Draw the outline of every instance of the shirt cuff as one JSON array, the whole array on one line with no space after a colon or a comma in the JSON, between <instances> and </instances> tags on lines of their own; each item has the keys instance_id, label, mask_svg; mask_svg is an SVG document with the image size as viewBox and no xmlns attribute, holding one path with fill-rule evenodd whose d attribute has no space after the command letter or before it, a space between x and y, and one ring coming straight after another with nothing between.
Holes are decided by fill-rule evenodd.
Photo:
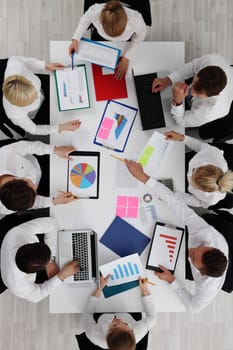
<instances>
[{"instance_id":1,"label":"shirt cuff","mask_svg":"<svg viewBox=\"0 0 233 350\"><path fill-rule=\"evenodd\" d=\"M39 69L42 70L46 70L45 66L46 64L46 62L44 61L39 61L39 67L40 65Z\"/></svg>"},{"instance_id":2,"label":"shirt cuff","mask_svg":"<svg viewBox=\"0 0 233 350\"><path fill-rule=\"evenodd\" d=\"M54 124L56 125L50 125L50 133L52 134L59 133L59 124Z\"/></svg>"},{"instance_id":3,"label":"shirt cuff","mask_svg":"<svg viewBox=\"0 0 233 350\"><path fill-rule=\"evenodd\" d=\"M57 276L56 274L55 276L50 279L49 278L50 287L54 288L62 284L63 283Z\"/></svg>"},{"instance_id":4,"label":"shirt cuff","mask_svg":"<svg viewBox=\"0 0 233 350\"><path fill-rule=\"evenodd\" d=\"M152 190L155 185L157 181L154 179L150 177L148 181L146 182L146 186L150 187Z\"/></svg>"},{"instance_id":5,"label":"shirt cuff","mask_svg":"<svg viewBox=\"0 0 233 350\"><path fill-rule=\"evenodd\" d=\"M180 284L178 280L177 282L176 278L171 284L170 282L170 287L174 292L178 290L180 288Z\"/></svg>"},{"instance_id":6,"label":"shirt cuff","mask_svg":"<svg viewBox=\"0 0 233 350\"><path fill-rule=\"evenodd\" d=\"M175 72L174 72L170 74L169 73L168 78L172 81L172 85L173 84L179 81L179 75Z\"/></svg>"}]
</instances>

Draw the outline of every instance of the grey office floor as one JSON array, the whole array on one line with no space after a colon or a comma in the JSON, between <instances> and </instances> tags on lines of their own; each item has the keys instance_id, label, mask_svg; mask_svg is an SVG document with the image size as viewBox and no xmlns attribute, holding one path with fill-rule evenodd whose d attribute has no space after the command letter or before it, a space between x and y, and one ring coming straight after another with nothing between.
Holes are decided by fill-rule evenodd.
<instances>
[{"instance_id":1,"label":"grey office floor","mask_svg":"<svg viewBox=\"0 0 233 350\"><path fill-rule=\"evenodd\" d=\"M232 45L233 29L233 0L151 0L151 5L153 17L153 25L148 31L146 40L169 41L185 41L186 47L186 61L210 52L221 53L233 64L233 49ZM70 40L72 34L82 13L83 7L83 0L0 0L0 58L16 55L32 56L49 60L49 40ZM77 346L73 335L77 331L79 315L48 315L48 299L34 305L14 297L7 292L0 296L0 350L60 350L64 349L75 350ZM150 334L148 350L201 350L205 349L216 350L233 350L233 296L221 292L210 306L198 315L185 314L159 314L157 325Z\"/></svg>"}]
</instances>

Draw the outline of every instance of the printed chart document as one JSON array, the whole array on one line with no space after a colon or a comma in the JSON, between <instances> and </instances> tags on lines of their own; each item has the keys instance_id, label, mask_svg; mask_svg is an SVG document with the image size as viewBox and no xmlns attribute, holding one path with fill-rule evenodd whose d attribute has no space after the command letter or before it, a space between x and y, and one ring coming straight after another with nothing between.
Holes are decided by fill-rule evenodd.
<instances>
[{"instance_id":1,"label":"printed chart document","mask_svg":"<svg viewBox=\"0 0 233 350\"><path fill-rule=\"evenodd\" d=\"M134 122L137 113L137 109L133 107L117 102L118 101L109 100L106 104L103 115L100 122L94 141L95 144L120 152L124 151L126 144Z\"/></svg>"},{"instance_id":2,"label":"printed chart document","mask_svg":"<svg viewBox=\"0 0 233 350\"><path fill-rule=\"evenodd\" d=\"M114 70L116 67L118 60L120 56L121 50L99 42L93 41L89 39L83 38L79 41L79 42L77 58L81 60L87 61Z\"/></svg>"},{"instance_id":3,"label":"printed chart document","mask_svg":"<svg viewBox=\"0 0 233 350\"><path fill-rule=\"evenodd\" d=\"M108 286L121 284L132 281L138 280L139 276L140 276L145 279L145 272L142 265L140 258L138 254L133 254L113 261L107 264L100 266L100 270L103 276L108 276L106 275L111 274L111 276L108 282Z\"/></svg>"},{"instance_id":4,"label":"printed chart document","mask_svg":"<svg viewBox=\"0 0 233 350\"><path fill-rule=\"evenodd\" d=\"M59 111L73 110L75 109L90 108L90 103L86 71L85 65L80 65L73 68L75 69L70 68L66 68L62 70L55 71L55 77L57 92L58 103Z\"/></svg>"},{"instance_id":5,"label":"printed chart document","mask_svg":"<svg viewBox=\"0 0 233 350\"><path fill-rule=\"evenodd\" d=\"M150 176L154 176L159 167L161 161L165 159L165 158L168 154L173 144L173 141L168 141L166 140L164 135L156 131L154 133L149 140L141 153L137 161L142 165L144 169Z\"/></svg>"}]
</instances>

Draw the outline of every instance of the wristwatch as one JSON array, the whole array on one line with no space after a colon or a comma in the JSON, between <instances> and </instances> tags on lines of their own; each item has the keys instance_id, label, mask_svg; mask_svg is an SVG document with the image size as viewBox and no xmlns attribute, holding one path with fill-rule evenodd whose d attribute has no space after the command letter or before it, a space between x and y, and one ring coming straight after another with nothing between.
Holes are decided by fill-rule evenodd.
<instances>
[{"instance_id":1,"label":"wristwatch","mask_svg":"<svg viewBox=\"0 0 233 350\"><path fill-rule=\"evenodd\" d=\"M179 103L177 103L173 98L171 103L173 104L171 105L178 106L182 105L183 102Z\"/></svg>"}]
</instances>

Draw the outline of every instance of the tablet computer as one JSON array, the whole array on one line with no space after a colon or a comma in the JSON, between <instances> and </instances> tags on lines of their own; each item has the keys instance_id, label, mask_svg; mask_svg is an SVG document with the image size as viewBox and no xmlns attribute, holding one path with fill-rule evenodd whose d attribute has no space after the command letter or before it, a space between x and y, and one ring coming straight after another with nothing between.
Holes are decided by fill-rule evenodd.
<instances>
[{"instance_id":1,"label":"tablet computer","mask_svg":"<svg viewBox=\"0 0 233 350\"><path fill-rule=\"evenodd\" d=\"M75 151L68 154L73 159L68 161L67 182L67 191L72 193L76 195L80 198L88 198L95 199L99 198L99 178L100 156L100 152L95 152Z\"/></svg>"},{"instance_id":2,"label":"tablet computer","mask_svg":"<svg viewBox=\"0 0 233 350\"><path fill-rule=\"evenodd\" d=\"M184 232L184 228L177 227L158 222L155 225L153 236L151 242L150 248L146 264L146 268L155 271L162 272L158 265L162 265L168 269L172 273L174 273L179 253L181 245Z\"/></svg>"}]
</instances>

